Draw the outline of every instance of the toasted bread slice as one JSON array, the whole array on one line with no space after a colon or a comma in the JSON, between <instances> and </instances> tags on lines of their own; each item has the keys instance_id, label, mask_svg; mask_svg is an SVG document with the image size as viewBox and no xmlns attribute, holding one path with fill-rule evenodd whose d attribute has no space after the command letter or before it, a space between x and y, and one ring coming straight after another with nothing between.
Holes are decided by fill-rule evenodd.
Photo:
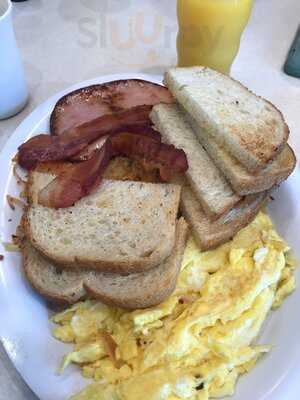
<instances>
[{"instance_id":1,"label":"toasted bread slice","mask_svg":"<svg viewBox=\"0 0 300 400\"><path fill-rule=\"evenodd\" d=\"M194 118L202 129L209 135L214 138L218 144L226 148L226 150L251 172L261 170L281 152L286 144L289 134L289 130L281 113L269 102L255 95L240 83L225 75L205 67L195 67L191 68L175 68L168 71L165 76L165 83L172 93L189 114Z\"/></svg>"},{"instance_id":2,"label":"toasted bread slice","mask_svg":"<svg viewBox=\"0 0 300 400\"><path fill-rule=\"evenodd\" d=\"M186 113L180 110L178 105L174 104L161 104L154 107L150 115L151 120L162 135L164 141L184 150L187 156L189 167L186 176L205 213L212 219L217 219L229 210L240 200L239 196L235 194L233 190L226 180L224 176L214 164L205 150L201 145L186 118Z\"/></svg>"},{"instance_id":3,"label":"toasted bread slice","mask_svg":"<svg viewBox=\"0 0 300 400\"><path fill-rule=\"evenodd\" d=\"M268 191L257 194L247 196L237 204L238 205L227 214L216 221L210 221L203 211L201 206L188 183L183 180L182 182L182 192L180 209L182 213L189 225L192 231L196 241L201 250L206 250L213 249L229 240L239 231L250 223L255 217L263 205L268 195Z\"/></svg>"},{"instance_id":4,"label":"toasted bread slice","mask_svg":"<svg viewBox=\"0 0 300 400\"><path fill-rule=\"evenodd\" d=\"M62 269L44 257L32 246L28 240L25 240L22 250L23 264L25 273L28 280L36 291L40 293L45 298L55 303L66 304L72 304L76 302L87 295L100 300L104 303L110 305L128 309L135 309L144 308L156 305L160 303L171 294L175 287L184 252L187 234L187 225L182 217L177 223L175 245L170 256L160 265L149 271L131 274L126 276L110 273L105 273L97 271Z\"/></svg>"},{"instance_id":5,"label":"toasted bread slice","mask_svg":"<svg viewBox=\"0 0 300 400\"><path fill-rule=\"evenodd\" d=\"M107 304L131 309L144 308L159 304L171 294L175 288L183 257L187 236L188 226L182 217L177 223L175 245L171 254L166 260L157 267L149 271L143 273L133 274L126 276L120 276L116 278L113 274L106 274L104 279L95 279L97 272L93 272L91 277L85 286L88 293Z\"/></svg>"},{"instance_id":6,"label":"toasted bread slice","mask_svg":"<svg viewBox=\"0 0 300 400\"><path fill-rule=\"evenodd\" d=\"M63 269L47 259L33 247L29 241L25 240L21 250L22 254L22 261L25 274L32 287L45 298L53 303L62 304L71 304L75 303L85 296L86 292L83 286L84 279L88 276L89 272L78 269L79 270Z\"/></svg>"},{"instance_id":7,"label":"toasted bread slice","mask_svg":"<svg viewBox=\"0 0 300 400\"><path fill-rule=\"evenodd\" d=\"M283 151L268 166L254 174L249 173L246 168L213 140L209 139L202 130L199 128L194 130L198 133L199 140L210 156L214 160L215 164L224 174L237 194L241 196L257 193L268 190L274 186L278 185L288 178L293 171L296 165L296 158L294 152L288 144L284 147Z\"/></svg>"},{"instance_id":8,"label":"toasted bread slice","mask_svg":"<svg viewBox=\"0 0 300 400\"><path fill-rule=\"evenodd\" d=\"M25 231L28 239L34 247L54 262L63 266L71 268L90 268L123 274L145 271L155 267L161 263L171 254L175 240L175 227L180 197L180 186L171 184L157 184L127 181L114 181L104 180L96 192L82 199L72 207L56 210L31 203L26 214Z\"/></svg>"},{"instance_id":9,"label":"toasted bread slice","mask_svg":"<svg viewBox=\"0 0 300 400\"><path fill-rule=\"evenodd\" d=\"M200 128L196 120L186 113L185 112L185 117L192 127L198 138L201 144L220 171L224 174L234 190L238 195L243 196L268 190L274 186L279 184L288 178L294 169L296 164L296 158L294 153L290 146L286 144L282 152L266 167L256 173L251 173L236 159L229 154L225 148L217 144L217 142L212 138L208 136L204 130Z\"/></svg>"}]
</instances>

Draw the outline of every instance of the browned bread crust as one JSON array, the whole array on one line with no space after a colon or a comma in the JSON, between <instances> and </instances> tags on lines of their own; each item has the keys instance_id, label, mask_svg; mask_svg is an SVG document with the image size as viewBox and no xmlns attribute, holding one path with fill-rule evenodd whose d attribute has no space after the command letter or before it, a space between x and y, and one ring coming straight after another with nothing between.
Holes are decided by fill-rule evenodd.
<instances>
[{"instance_id":1,"label":"browned bread crust","mask_svg":"<svg viewBox=\"0 0 300 400\"><path fill-rule=\"evenodd\" d=\"M186 182L182 188L181 204L180 207L182 213L189 225L197 243L201 250L205 251L213 249L233 238L233 236L252 221L258 213L263 205L268 195L268 192L264 192L257 194L247 196L238 203L230 212L223 216L218 220L214 221L210 221L203 211L199 202L198 201L189 185Z\"/></svg>"},{"instance_id":2,"label":"browned bread crust","mask_svg":"<svg viewBox=\"0 0 300 400\"><path fill-rule=\"evenodd\" d=\"M150 271L123 276L116 274L91 271L61 269L61 268L41 255L34 247L32 247L28 240L24 240L22 251L23 266L25 274L32 287L45 298L50 301L57 304L72 304L87 296L100 300L106 304L127 309L135 309L144 308L156 305L165 300L173 291L176 285L177 277L180 271L181 264L186 242L188 229L183 217L177 223L175 245L171 254L162 264Z\"/></svg>"},{"instance_id":3,"label":"browned bread crust","mask_svg":"<svg viewBox=\"0 0 300 400\"><path fill-rule=\"evenodd\" d=\"M280 154L287 142L289 135L289 129L282 114L273 104L252 92L239 82L225 75L205 67L193 67L191 68L177 68L169 70L165 75L165 84L188 113L196 120L200 127L204 130L237 159L251 172L256 172L264 168Z\"/></svg>"}]
</instances>

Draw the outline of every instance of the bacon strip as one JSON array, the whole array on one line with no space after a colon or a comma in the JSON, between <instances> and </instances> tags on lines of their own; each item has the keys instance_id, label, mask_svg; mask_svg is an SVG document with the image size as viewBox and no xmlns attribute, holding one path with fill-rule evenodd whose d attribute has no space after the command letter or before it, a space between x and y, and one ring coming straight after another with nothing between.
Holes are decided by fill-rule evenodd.
<instances>
[{"instance_id":1,"label":"bacon strip","mask_svg":"<svg viewBox=\"0 0 300 400\"><path fill-rule=\"evenodd\" d=\"M102 147L107 139L108 136L99 139L92 143L88 146L82 151L74 156L71 160L74 161L84 161L90 159L94 154L96 152ZM155 140L159 142L161 142L161 135L160 133L149 126L145 125L135 125L137 126L132 125L128 130L131 133L150 137ZM124 132L126 132L126 129L124 129ZM123 129L123 127L119 129Z\"/></svg>"},{"instance_id":2,"label":"bacon strip","mask_svg":"<svg viewBox=\"0 0 300 400\"><path fill-rule=\"evenodd\" d=\"M64 208L72 206L78 200L92 192L100 183L104 172L112 158L118 156L125 156L139 160L150 169L159 169L162 178L167 179L174 174L187 172L188 164L186 156L183 150L176 149L174 146L159 142L155 136L154 137L132 133L116 133L108 138L100 150L89 160L74 165L67 171L59 175L45 188L40 192L38 201L41 205L53 208Z\"/></svg>"},{"instance_id":3,"label":"bacon strip","mask_svg":"<svg viewBox=\"0 0 300 400\"><path fill-rule=\"evenodd\" d=\"M106 115L69 130L60 136L39 135L34 137L19 147L18 158L19 165L26 169L32 169L39 162L67 160L80 152L90 143L104 136L128 130L134 129L137 127L148 127L150 123L149 116L152 106L136 106L138 107L112 114Z\"/></svg>"},{"instance_id":4,"label":"bacon strip","mask_svg":"<svg viewBox=\"0 0 300 400\"><path fill-rule=\"evenodd\" d=\"M44 188L40 192L38 198L38 203L44 206L58 209L59 208L65 208L73 205L74 203L90 193L101 181L102 175L107 167L112 156L111 144L108 142L89 160L81 163L75 164L66 171L59 175Z\"/></svg>"}]
</instances>

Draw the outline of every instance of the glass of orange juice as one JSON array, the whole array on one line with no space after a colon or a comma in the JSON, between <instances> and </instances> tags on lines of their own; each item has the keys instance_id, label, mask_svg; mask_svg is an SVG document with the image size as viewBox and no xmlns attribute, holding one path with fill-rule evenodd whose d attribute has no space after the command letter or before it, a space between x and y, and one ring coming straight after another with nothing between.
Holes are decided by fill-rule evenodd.
<instances>
[{"instance_id":1,"label":"glass of orange juice","mask_svg":"<svg viewBox=\"0 0 300 400\"><path fill-rule=\"evenodd\" d=\"M224 73L229 74L231 66L239 50L241 36L248 22L254 0L177 0L177 7L179 30L177 39L178 61L178 66L190 66L201 65L206 66Z\"/></svg>"}]
</instances>

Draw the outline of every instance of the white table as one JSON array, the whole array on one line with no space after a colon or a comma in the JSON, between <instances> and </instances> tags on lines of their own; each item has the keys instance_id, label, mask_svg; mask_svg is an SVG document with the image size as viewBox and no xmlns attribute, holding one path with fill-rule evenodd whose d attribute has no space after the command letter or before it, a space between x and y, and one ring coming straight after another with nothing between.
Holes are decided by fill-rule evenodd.
<instances>
[{"instance_id":1,"label":"white table","mask_svg":"<svg viewBox=\"0 0 300 400\"><path fill-rule=\"evenodd\" d=\"M176 0L28 0L27 2L14 4L15 28L19 45L24 61L30 92L30 100L27 106L19 115L4 121L0 121L0 149L17 126L31 111L35 107L54 93L77 82L105 74L134 71L160 73L176 62L175 40L176 36ZM288 77L282 73L281 69L293 37L300 21L300 0L256 0L253 14L243 38L240 52L231 73L254 91L268 98L282 110L291 128L291 136L290 141L300 156L300 138L299 129L300 79ZM0 346L0 400L33 400L37 397L25 386Z\"/></svg>"}]
</instances>

